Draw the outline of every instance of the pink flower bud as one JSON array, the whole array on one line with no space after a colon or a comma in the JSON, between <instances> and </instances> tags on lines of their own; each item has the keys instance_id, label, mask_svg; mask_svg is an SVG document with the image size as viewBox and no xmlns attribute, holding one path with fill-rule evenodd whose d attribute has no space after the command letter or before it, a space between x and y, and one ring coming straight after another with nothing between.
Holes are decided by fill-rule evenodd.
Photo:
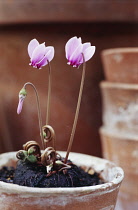
<instances>
[{"instance_id":1,"label":"pink flower bud","mask_svg":"<svg viewBox=\"0 0 138 210\"><path fill-rule=\"evenodd\" d=\"M17 109L17 114L20 114L22 110L24 100L27 95L27 93L25 89L26 88L22 88L20 92L19 93L19 101Z\"/></svg>"}]
</instances>

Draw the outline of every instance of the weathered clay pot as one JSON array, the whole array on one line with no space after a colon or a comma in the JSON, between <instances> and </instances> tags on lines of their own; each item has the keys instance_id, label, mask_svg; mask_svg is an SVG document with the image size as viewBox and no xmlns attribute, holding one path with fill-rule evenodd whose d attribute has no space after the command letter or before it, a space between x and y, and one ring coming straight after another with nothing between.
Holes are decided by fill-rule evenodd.
<instances>
[{"instance_id":1,"label":"weathered clay pot","mask_svg":"<svg viewBox=\"0 0 138 210\"><path fill-rule=\"evenodd\" d=\"M103 154L104 158L108 159L114 162L118 165L122 167L125 173L125 177L120 189L118 202L119 206L119 210L128 210L132 209L133 210L137 210L138 206L138 166L137 168L138 162L138 137L134 136L128 137L127 134L122 136L119 132L115 132L113 133L109 128L109 130L103 126L100 130L101 139L102 143Z\"/></svg>"},{"instance_id":2,"label":"weathered clay pot","mask_svg":"<svg viewBox=\"0 0 138 210\"><path fill-rule=\"evenodd\" d=\"M114 82L129 83L138 83L138 60L137 62L138 54L138 48L114 48L116 49L111 49L103 50L102 53L102 63L103 61L104 70L107 82L108 81Z\"/></svg>"},{"instance_id":3,"label":"weathered clay pot","mask_svg":"<svg viewBox=\"0 0 138 210\"><path fill-rule=\"evenodd\" d=\"M115 133L120 133L120 135L134 136L138 136L138 127L137 129L138 121L138 85L128 84L115 83L107 82L102 82L100 86L101 86L102 95L103 103L103 123L104 125L110 132Z\"/></svg>"},{"instance_id":4,"label":"weathered clay pot","mask_svg":"<svg viewBox=\"0 0 138 210\"><path fill-rule=\"evenodd\" d=\"M98 209L105 210L103 209L109 210L113 210L115 206L118 192L119 188L124 176L122 168L117 167L112 163L106 160L87 155L76 153L70 153L70 159L79 166L85 166L86 168L93 167L95 171L99 172L104 179L107 183L95 186L84 187L68 188L46 188L48 189L25 187L19 186L15 184L9 184L0 182L0 208L6 210L12 209L13 210L19 209L26 210L57 209L55 210L61 209L60 210L64 209L68 210L72 209L73 210L82 210L87 209L92 210L100 210ZM7 165L11 166L15 164L16 160L15 155L15 152L0 154L0 167ZM65 152L60 152L61 156L65 156Z\"/></svg>"}]
</instances>

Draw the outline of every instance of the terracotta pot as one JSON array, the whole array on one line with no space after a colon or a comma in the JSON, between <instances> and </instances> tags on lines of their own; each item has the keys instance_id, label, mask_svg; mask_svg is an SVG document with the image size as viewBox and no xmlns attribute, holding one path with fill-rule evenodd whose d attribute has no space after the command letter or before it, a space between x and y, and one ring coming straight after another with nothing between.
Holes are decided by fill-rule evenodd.
<instances>
[{"instance_id":1,"label":"terracotta pot","mask_svg":"<svg viewBox=\"0 0 138 210\"><path fill-rule=\"evenodd\" d=\"M103 121L104 125L110 132L115 133L120 133L120 135L127 136L138 136L138 131L137 127L138 123L138 117L137 119L138 113L138 85L115 83L106 82L102 82L100 86L101 86L102 95L103 103Z\"/></svg>"},{"instance_id":2,"label":"terracotta pot","mask_svg":"<svg viewBox=\"0 0 138 210\"><path fill-rule=\"evenodd\" d=\"M103 126L100 130L101 139L102 143L103 153L104 158L106 158L114 162L118 165L122 167L125 173L125 177L122 185L121 186L119 196L119 203L118 201L119 207L120 205L119 210L128 210L132 209L133 210L137 210L138 204L138 169L137 164L138 166L138 137L130 136L128 138L126 134L123 138L123 136L118 133L120 132L113 132L104 127Z\"/></svg>"},{"instance_id":3,"label":"terracotta pot","mask_svg":"<svg viewBox=\"0 0 138 210\"><path fill-rule=\"evenodd\" d=\"M102 53L102 60L104 68L105 76L106 76L106 80L113 82L130 83L138 83L138 60L137 62L138 54L138 48L114 48L116 49L111 49L103 50Z\"/></svg>"},{"instance_id":4,"label":"terracotta pot","mask_svg":"<svg viewBox=\"0 0 138 210\"><path fill-rule=\"evenodd\" d=\"M57 209L63 210L61 209L71 210L69 209L76 210L92 209L96 210L100 209L113 210L115 206L118 192L119 188L124 176L122 168L117 167L112 163L106 160L87 155L82 154L78 153L70 153L70 159L79 166L85 166L86 168L93 167L95 171L101 174L106 183L101 185L85 187L67 188L49 188L45 189L39 188L35 188L19 186L15 184L8 184L0 181L0 205L1 209L7 210L11 209L13 210L17 209L28 210L54 209L59 210ZM10 166L15 165L16 160L15 155L15 151L10 153L5 153L0 155L0 166L8 165ZM60 152L61 156L65 156L65 152Z\"/></svg>"}]
</instances>

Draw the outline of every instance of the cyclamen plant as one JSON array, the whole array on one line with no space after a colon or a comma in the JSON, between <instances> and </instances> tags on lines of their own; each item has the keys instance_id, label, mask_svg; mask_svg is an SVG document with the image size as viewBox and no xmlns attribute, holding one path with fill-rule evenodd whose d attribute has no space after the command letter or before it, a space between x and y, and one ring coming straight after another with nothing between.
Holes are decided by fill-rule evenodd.
<instances>
[{"instance_id":1,"label":"cyclamen plant","mask_svg":"<svg viewBox=\"0 0 138 210\"><path fill-rule=\"evenodd\" d=\"M17 113L19 114L21 113L24 101L27 95L26 86L29 85L34 89L36 96L38 115L40 134L42 144L42 148L44 151L41 156L40 147L37 142L33 141L27 142L23 147L24 150L20 150L17 154L17 159L27 160L31 162L40 162L47 167L47 171L48 170L50 174L52 169L60 170L60 171L66 168L71 168L68 164L68 157L71 150L72 145L74 138L80 107L83 89L85 76L86 66L86 61L91 59L95 52L95 46L91 46L90 42L82 44L82 39L75 36L68 40L65 46L65 51L66 57L68 61L67 64L72 66L78 69L82 63L83 65L82 77L76 110L74 121L70 138L67 150L66 156L63 160L60 156L56 151L56 141L54 129L49 125L50 108L51 88L51 68L50 63L54 57L55 50L53 46L45 46L45 43L40 44L36 39L31 40L28 46L28 52L30 59L29 65L35 68L40 69L47 65L49 70L48 89L47 108L46 115L46 125L42 126L42 121L40 105L38 93L36 88L33 84L29 82L25 83L23 87L19 93L19 101L17 109ZM53 141L53 147L47 147L48 142Z\"/></svg>"}]
</instances>

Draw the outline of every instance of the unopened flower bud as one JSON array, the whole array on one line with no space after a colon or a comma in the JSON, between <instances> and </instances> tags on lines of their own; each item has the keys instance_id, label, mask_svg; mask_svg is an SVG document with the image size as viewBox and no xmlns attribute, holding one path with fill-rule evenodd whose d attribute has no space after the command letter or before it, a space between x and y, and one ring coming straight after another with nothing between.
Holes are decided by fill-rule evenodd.
<instances>
[{"instance_id":1,"label":"unopened flower bud","mask_svg":"<svg viewBox=\"0 0 138 210\"><path fill-rule=\"evenodd\" d=\"M17 114L20 114L22 110L24 100L27 95L26 89L24 88L22 88L19 93L19 101L17 109Z\"/></svg>"}]
</instances>

